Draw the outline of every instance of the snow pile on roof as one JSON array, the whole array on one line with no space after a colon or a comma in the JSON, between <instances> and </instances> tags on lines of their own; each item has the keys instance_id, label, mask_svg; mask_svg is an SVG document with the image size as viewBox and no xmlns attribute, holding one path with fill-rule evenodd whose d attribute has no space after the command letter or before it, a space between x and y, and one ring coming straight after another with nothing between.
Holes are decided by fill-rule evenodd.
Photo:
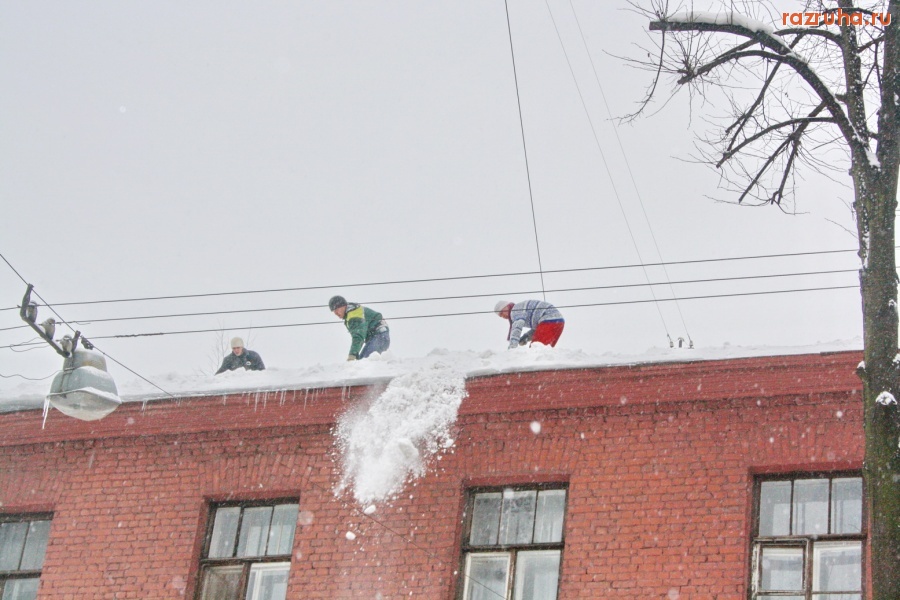
<instances>
[{"instance_id":1,"label":"snow pile on roof","mask_svg":"<svg viewBox=\"0 0 900 600\"><path fill-rule=\"evenodd\" d=\"M340 494L350 487L356 501L363 504L388 500L400 492L406 482L424 475L429 459L451 448L453 443L451 428L456 419L459 406L466 394L464 375L447 364L437 362L428 369L399 376L391 381L386 390L367 406L355 406L339 418L335 433L337 446L341 455L343 474L336 493Z\"/></svg>"},{"instance_id":2,"label":"snow pile on roof","mask_svg":"<svg viewBox=\"0 0 900 600\"><path fill-rule=\"evenodd\" d=\"M640 355L592 354L577 350L536 346L505 351L450 351L437 348L424 357L397 357L390 352L360 361L323 364L294 368L269 368L264 371L234 371L215 376L207 374L161 374L142 373L152 384L111 366L121 398L126 402L216 395L326 388L386 383L397 376L430 370L437 362L446 365L468 378L504 373L655 363L729 359L746 357L806 354L862 349L861 339L789 348L724 346L719 348L685 349L653 348ZM49 381L30 381L19 383L0 379L0 412L27 409L40 409L50 386Z\"/></svg>"}]
</instances>

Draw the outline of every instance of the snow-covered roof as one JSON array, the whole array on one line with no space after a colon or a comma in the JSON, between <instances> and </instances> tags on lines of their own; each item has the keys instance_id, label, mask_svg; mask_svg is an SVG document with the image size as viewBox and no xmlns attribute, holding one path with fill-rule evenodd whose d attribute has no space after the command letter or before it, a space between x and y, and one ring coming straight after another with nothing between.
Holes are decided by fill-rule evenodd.
<instances>
[{"instance_id":1,"label":"snow-covered roof","mask_svg":"<svg viewBox=\"0 0 900 600\"><path fill-rule=\"evenodd\" d=\"M216 376L208 375L170 373L144 376L168 393L166 394L142 379L116 377L120 397L127 403L169 398L168 394L180 398L255 392L342 387L384 383L399 376L433 369L437 366L444 366L469 378L505 373L589 368L656 363L684 362L860 350L863 346L860 338L801 347L747 347L729 346L717 348L652 348L640 355L622 355L613 353L591 354L578 350L537 346L509 351L450 351L437 348L424 357L404 358L396 357L389 352L382 356L377 355L361 361L320 364L295 368L271 368L258 372L238 370ZM0 390L0 412L41 408L50 385L48 381L29 381Z\"/></svg>"}]
</instances>

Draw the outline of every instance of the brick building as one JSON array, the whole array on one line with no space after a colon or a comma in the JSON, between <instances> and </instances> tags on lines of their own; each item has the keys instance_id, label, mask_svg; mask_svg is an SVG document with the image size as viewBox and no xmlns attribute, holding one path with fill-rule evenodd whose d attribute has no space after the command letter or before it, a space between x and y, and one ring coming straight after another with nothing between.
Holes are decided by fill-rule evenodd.
<instances>
[{"instance_id":1,"label":"brick building","mask_svg":"<svg viewBox=\"0 0 900 600\"><path fill-rule=\"evenodd\" d=\"M553 598L600 598L683 600L786 597L825 600L862 598L866 541L859 479L863 453L862 405L855 370L860 353L838 353L528 372L470 378L455 428L455 446L394 500L371 511L332 491L339 476L332 431L336 415L371 391L365 387L324 389L312 396L301 389L267 401L241 394L124 405L100 422L53 418L41 430L41 410L0 413L0 584L9 598L76 599L247 598L291 598L446 599Z\"/></svg>"}]
</instances>

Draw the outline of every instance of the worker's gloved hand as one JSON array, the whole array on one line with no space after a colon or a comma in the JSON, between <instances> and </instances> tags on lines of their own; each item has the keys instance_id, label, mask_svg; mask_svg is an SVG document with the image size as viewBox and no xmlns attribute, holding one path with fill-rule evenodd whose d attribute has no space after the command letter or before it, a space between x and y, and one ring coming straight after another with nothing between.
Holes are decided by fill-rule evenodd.
<instances>
[{"instance_id":1,"label":"worker's gloved hand","mask_svg":"<svg viewBox=\"0 0 900 600\"><path fill-rule=\"evenodd\" d=\"M534 330L530 330L521 336L519 342L519 346L524 346L531 342L534 334Z\"/></svg>"},{"instance_id":2,"label":"worker's gloved hand","mask_svg":"<svg viewBox=\"0 0 900 600\"><path fill-rule=\"evenodd\" d=\"M356 361L357 359L357 357L353 355L350 355L347 357L347 361Z\"/></svg>"}]
</instances>

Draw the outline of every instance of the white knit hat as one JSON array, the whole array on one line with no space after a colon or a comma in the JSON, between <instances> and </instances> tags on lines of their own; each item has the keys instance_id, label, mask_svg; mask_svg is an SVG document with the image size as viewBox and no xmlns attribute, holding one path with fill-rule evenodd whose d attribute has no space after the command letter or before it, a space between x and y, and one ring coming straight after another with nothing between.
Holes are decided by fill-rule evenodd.
<instances>
[{"instance_id":1,"label":"white knit hat","mask_svg":"<svg viewBox=\"0 0 900 600\"><path fill-rule=\"evenodd\" d=\"M505 300L501 300L495 305L494 312L499 315L504 309L513 304L513 303Z\"/></svg>"},{"instance_id":2,"label":"white knit hat","mask_svg":"<svg viewBox=\"0 0 900 600\"><path fill-rule=\"evenodd\" d=\"M232 338L230 347L235 348L239 347L243 349L244 345L242 338L238 337Z\"/></svg>"}]
</instances>

